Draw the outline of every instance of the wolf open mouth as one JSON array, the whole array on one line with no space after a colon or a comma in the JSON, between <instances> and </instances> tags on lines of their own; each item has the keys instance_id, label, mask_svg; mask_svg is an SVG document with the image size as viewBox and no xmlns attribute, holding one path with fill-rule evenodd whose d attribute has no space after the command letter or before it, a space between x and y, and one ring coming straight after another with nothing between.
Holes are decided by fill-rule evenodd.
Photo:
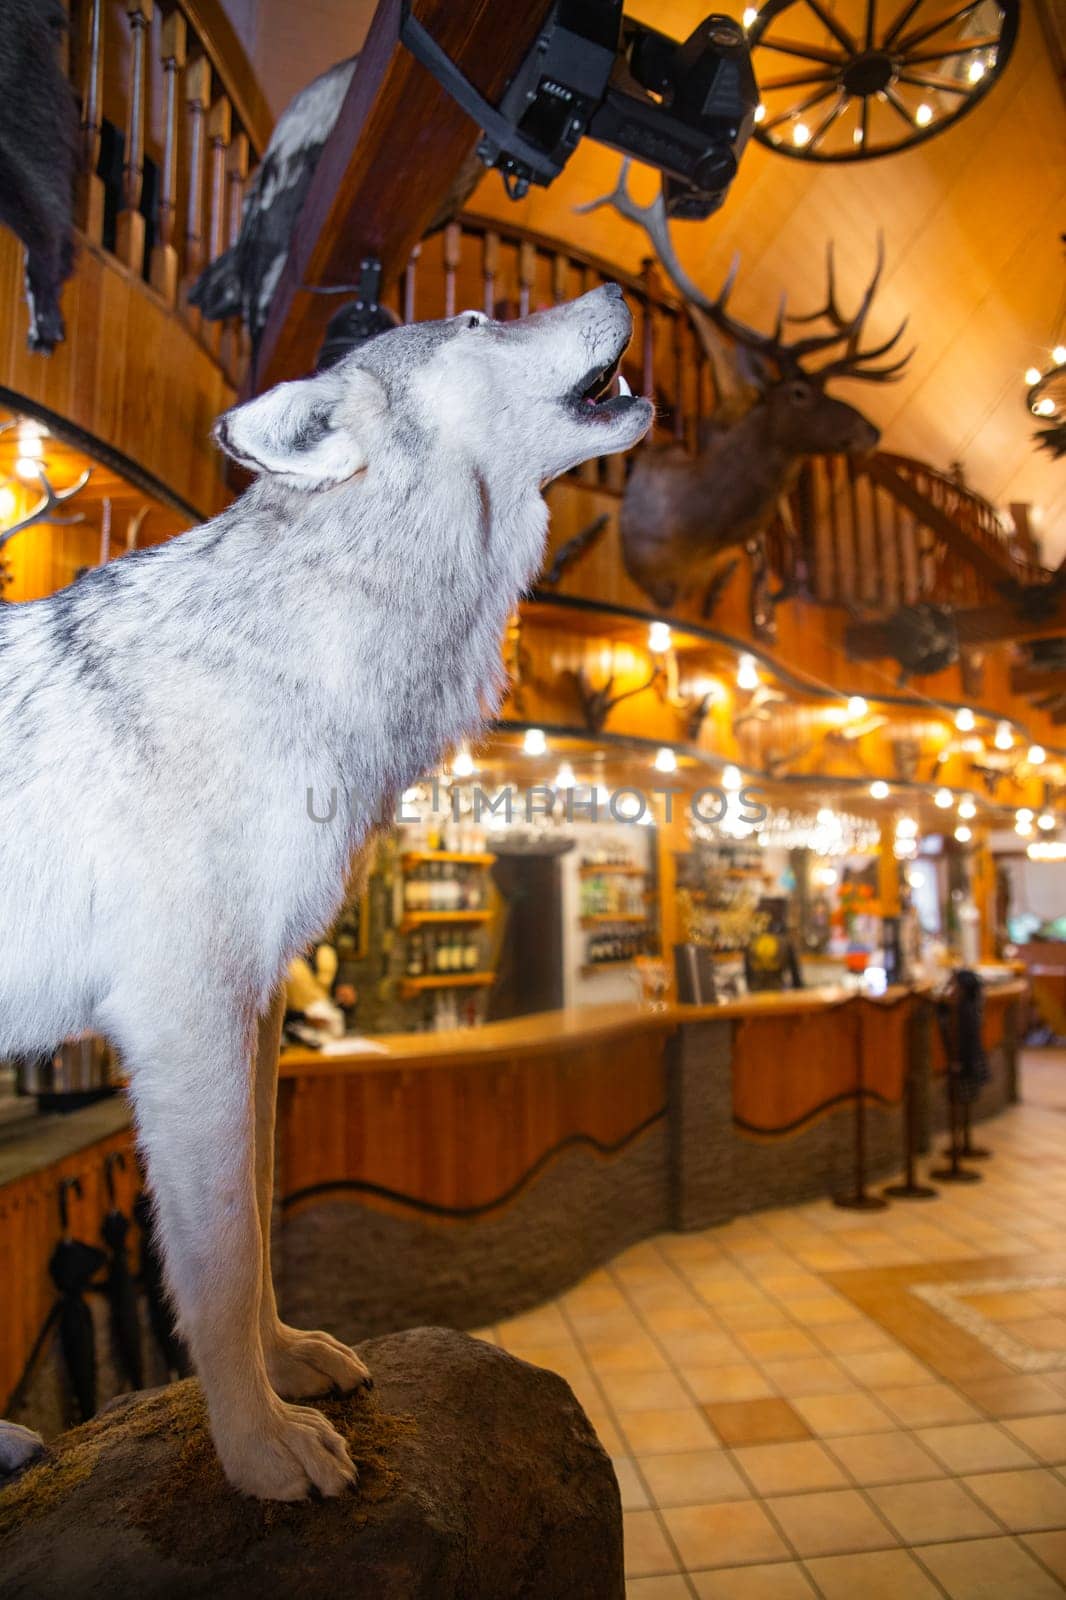
<instances>
[{"instance_id":1,"label":"wolf open mouth","mask_svg":"<svg viewBox=\"0 0 1066 1600\"><path fill-rule=\"evenodd\" d=\"M570 397L571 406L580 418L613 419L637 402L629 385L619 369L624 346L609 363L592 369L576 386Z\"/></svg>"}]
</instances>

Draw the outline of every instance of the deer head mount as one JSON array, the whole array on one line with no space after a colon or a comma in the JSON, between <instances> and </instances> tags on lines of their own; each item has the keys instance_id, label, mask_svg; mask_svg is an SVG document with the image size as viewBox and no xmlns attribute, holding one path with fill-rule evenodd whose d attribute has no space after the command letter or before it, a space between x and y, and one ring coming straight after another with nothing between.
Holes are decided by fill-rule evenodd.
<instances>
[{"instance_id":1,"label":"deer head mount","mask_svg":"<svg viewBox=\"0 0 1066 1600\"><path fill-rule=\"evenodd\" d=\"M856 408L826 392L830 381L841 377L881 383L900 378L912 352L879 364L895 350L907 322L882 342L864 348L865 327L883 272L883 243L879 238L875 268L853 315L846 315L840 306L832 244L828 246L826 303L807 315L789 316L783 296L772 332L760 332L733 315L728 308L740 264L736 258L719 293L712 297L697 287L676 256L662 193L649 206L638 205L627 190L627 161L612 192L580 208L584 213L606 205L645 230L663 270L683 299L711 367L720 376L723 335L733 345L752 397L740 416L713 418L695 457L673 446L639 451L622 503L620 526L624 564L629 575L661 609L671 609L683 591L708 592L720 553L736 546L760 547L766 526L804 456L835 453L866 454L877 446L880 431ZM828 323L828 330L786 339L786 325ZM565 549L556 558L554 572L560 576L567 564ZM578 534L574 557L588 547L588 539Z\"/></svg>"},{"instance_id":2,"label":"deer head mount","mask_svg":"<svg viewBox=\"0 0 1066 1600\"><path fill-rule=\"evenodd\" d=\"M56 515L58 510L86 487L91 475L91 469L86 469L73 484L63 490L54 490L42 465L38 463L36 469L43 493L40 499L24 517L4 528L0 528L0 603L3 599L3 590L9 580L9 571L2 549L17 535L35 524L47 523L53 526L73 525L84 521L84 512L78 512L71 516ZM15 424L0 425L0 432L5 432Z\"/></svg>"}]
</instances>

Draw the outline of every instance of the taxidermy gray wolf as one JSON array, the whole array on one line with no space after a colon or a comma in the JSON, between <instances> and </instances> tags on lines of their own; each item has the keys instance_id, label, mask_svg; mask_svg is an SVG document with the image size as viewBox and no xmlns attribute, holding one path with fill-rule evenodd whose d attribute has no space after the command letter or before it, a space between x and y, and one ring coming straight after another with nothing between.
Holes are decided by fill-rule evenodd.
<instances>
[{"instance_id":1,"label":"taxidermy gray wolf","mask_svg":"<svg viewBox=\"0 0 1066 1600\"><path fill-rule=\"evenodd\" d=\"M481 724L501 696L500 640L506 620L541 563L548 515L541 486L584 460L630 448L647 432L653 408L614 379L632 324L618 285L605 285L568 304L507 324L475 312L386 332L316 378L284 384L222 416L214 429L219 446L258 477L242 498L205 526L92 571L50 599L0 608L0 1056L40 1051L84 1030L105 1035L122 1053L167 1263L168 1287L206 1393L215 1443L228 1480L245 1493L278 1500L339 1493L355 1474L343 1441L317 1409L285 1402L367 1382L368 1372L351 1350L326 1334L296 1331L280 1322L270 1278L269 1237L279 982L288 962L331 923L350 870L403 791ZM8 1428L0 1447L16 1465L29 1448L22 1431ZM311 819L322 814L332 790L339 798L331 823Z\"/></svg>"}]
</instances>

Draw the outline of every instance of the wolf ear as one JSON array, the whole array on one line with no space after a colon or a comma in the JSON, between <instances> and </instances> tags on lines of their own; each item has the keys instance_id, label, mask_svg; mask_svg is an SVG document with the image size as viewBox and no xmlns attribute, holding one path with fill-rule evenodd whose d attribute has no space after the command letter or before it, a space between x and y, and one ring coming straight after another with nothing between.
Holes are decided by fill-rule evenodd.
<instances>
[{"instance_id":1,"label":"wolf ear","mask_svg":"<svg viewBox=\"0 0 1066 1600\"><path fill-rule=\"evenodd\" d=\"M212 431L215 441L230 456L251 472L281 475L294 480L299 487L326 488L342 482L366 466L374 424L386 408L386 395L375 377L364 369L350 368L343 373L325 373L310 379L284 383L220 416Z\"/></svg>"}]
</instances>

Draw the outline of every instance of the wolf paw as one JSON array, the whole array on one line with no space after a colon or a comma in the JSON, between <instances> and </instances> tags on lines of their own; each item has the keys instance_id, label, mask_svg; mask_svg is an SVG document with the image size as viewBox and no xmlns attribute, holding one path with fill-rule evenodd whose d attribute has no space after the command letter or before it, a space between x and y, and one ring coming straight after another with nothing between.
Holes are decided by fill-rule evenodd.
<instances>
[{"instance_id":1,"label":"wolf paw","mask_svg":"<svg viewBox=\"0 0 1066 1600\"><path fill-rule=\"evenodd\" d=\"M286 1399L319 1396L334 1390L346 1393L361 1387L372 1388L373 1381L368 1369L351 1348L324 1332L316 1331L304 1332L279 1324L273 1334L264 1338L264 1349L269 1380L276 1393Z\"/></svg>"},{"instance_id":2,"label":"wolf paw","mask_svg":"<svg viewBox=\"0 0 1066 1600\"><path fill-rule=\"evenodd\" d=\"M314 1490L324 1497L335 1497L355 1483L357 1474L343 1439L321 1413L309 1407L286 1405L278 1401L255 1426L236 1432L223 1428L215 1441L226 1478L239 1492L262 1499L289 1501L304 1499Z\"/></svg>"},{"instance_id":3,"label":"wolf paw","mask_svg":"<svg viewBox=\"0 0 1066 1600\"><path fill-rule=\"evenodd\" d=\"M46 1453L45 1443L39 1434L29 1429L5 1420L0 1420L0 1477L18 1472Z\"/></svg>"}]
</instances>

